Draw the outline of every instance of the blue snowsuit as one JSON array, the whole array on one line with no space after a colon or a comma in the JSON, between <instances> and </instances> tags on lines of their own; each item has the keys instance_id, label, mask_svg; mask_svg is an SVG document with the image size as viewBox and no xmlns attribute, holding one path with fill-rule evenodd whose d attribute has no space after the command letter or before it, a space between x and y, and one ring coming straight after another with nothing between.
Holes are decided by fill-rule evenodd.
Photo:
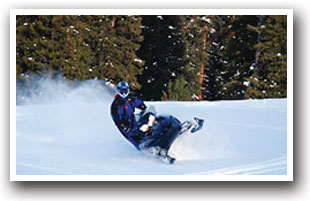
<instances>
[{"instance_id":1,"label":"blue snowsuit","mask_svg":"<svg viewBox=\"0 0 310 201\"><path fill-rule=\"evenodd\" d=\"M116 95L114 100L111 106L111 115L113 119L115 124L123 136L134 145L136 149L140 150L140 144L143 144L143 147L159 146L164 149L168 150L174 141L180 134L181 126L181 122L176 118L170 115L162 115L156 116L156 121L153 126L150 132L143 132L139 130L139 126L147 123L149 115L151 115L151 113L144 114L139 120L139 122L136 121L134 113L136 108L143 110L147 109L142 100L134 96L130 96L125 99L117 95Z\"/></svg>"},{"instance_id":2,"label":"blue snowsuit","mask_svg":"<svg viewBox=\"0 0 310 201\"><path fill-rule=\"evenodd\" d=\"M128 140L139 150L140 150L139 145L141 138L142 133L140 132L138 128L138 124L136 121L134 113L135 112L135 108L138 108L145 111L146 107L143 101L137 97L135 96L130 95L126 98L123 98L118 95L115 95L115 98L111 106L111 115L113 119L115 124L123 136Z\"/></svg>"}]
</instances>

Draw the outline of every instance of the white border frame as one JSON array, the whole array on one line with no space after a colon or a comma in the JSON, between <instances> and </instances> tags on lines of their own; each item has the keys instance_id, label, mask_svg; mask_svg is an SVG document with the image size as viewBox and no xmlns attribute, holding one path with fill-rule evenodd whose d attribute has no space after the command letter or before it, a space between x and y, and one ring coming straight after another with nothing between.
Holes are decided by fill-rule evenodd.
<instances>
[{"instance_id":1,"label":"white border frame","mask_svg":"<svg viewBox=\"0 0 310 201\"><path fill-rule=\"evenodd\" d=\"M293 9L11 9L10 14L10 180L13 181L293 181ZM201 15L201 13L211 15L287 15L287 175L16 175L16 15Z\"/></svg>"}]
</instances>

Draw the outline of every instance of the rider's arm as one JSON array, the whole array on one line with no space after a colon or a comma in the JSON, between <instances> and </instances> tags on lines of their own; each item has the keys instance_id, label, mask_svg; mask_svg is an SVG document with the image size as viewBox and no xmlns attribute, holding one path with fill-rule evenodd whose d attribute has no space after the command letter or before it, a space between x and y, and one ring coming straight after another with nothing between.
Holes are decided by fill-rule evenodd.
<instances>
[{"instance_id":1,"label":"rider's arm","mask_svg":"<svg viewBox=\"0 0 310 201\"><path fill-rule=\"evenodd\" d=\"M114 101L111 106L111 115L113 120L115 124L121 132L127 136L128 136L129 133L131 129L131 127L127 122L129 121L124 121L118 113L117 110L117 105Z\"/></svg>"},{"instance_id":2,"label":"rider's arm","mask_svg":"<svg viewBox=\"0 0 310 201\"><path fill-rule=\"evenodd\" d=\"M133 100L135 107L142 110L142 111L146 109L146 105L144 104L143 100L137 97L134 97L134 100Z\"/></svg>"}]
</instances>

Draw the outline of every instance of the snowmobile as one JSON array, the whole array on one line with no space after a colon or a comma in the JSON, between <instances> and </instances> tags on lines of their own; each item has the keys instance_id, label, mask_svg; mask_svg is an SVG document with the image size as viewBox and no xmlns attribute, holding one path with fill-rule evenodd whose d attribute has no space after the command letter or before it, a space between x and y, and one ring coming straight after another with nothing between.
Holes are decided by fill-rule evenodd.
<instances>
[{"instance_id":1,"label":"snowmobile","mask_svg":"<svg viewBox=\"0 0 310 201\"><path fill-rule=\"evenodd\" d=\"M169 150L174 141L180 136L188 131L194 133L200 130L203 126L204 120L197 117L193 117L195 121L188 121L182 122L175 117L171 115L165 115L163 114L157 115L154 106L149 106L146 110L140 113L136 114L136 119L138 123L139 135L142 136L139 145L140 150L145 153L156 157L167 163L172 164L176 159L168 155Z\"/></svg>"}]
</instances>

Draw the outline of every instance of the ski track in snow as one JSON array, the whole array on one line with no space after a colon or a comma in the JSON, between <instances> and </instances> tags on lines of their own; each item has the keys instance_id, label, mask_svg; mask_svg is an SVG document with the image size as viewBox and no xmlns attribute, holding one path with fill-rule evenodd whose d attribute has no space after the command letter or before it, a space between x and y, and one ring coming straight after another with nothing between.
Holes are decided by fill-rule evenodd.
<instances>
[{"instance_id":1,"label":"ski track in snow","mask_svg":"<svg viewBox=\"0 0 310 201\"><path fill-rule=\"evenodd\" d=\"M287 162L286 160L286 156L260 162L243 165L226 168L219 169L202 172L194 173L192 174L209 175L233 175L237 174L250 175L264 174L280 172L286 172L286 166Z\"/></svg>"},{"instance_id":2,"label":"ski track in snow","mask_svg":"<svg viewBox=\"0 0 310 201\"><path fill-rule=\"evenodd\" d=\"M199 175L243 175L252 174L256 175L285 174L287 165L286 154L286 99L204 102L146 102L147 105L154 105L158 113L172 114L182 121L191 119L195 116L205 119L205 124L202 130L195 134L186 134L177 139L171 148L170 154L178 159L174 165L165 164L156 159L147 156L137 151L119 134L110 117L110 105L113 99L111 95L97 97L98 88L94 93L83 88L82 93L83 98L79 99L79 90L66 96L62 101L53 103L20 105L16 107L16 167L18 175L70 175L74 174L83 175L115 175L160 175L190 174ZM96 97L91 102L86 97Z\"/></svg>"}]
</instances>

